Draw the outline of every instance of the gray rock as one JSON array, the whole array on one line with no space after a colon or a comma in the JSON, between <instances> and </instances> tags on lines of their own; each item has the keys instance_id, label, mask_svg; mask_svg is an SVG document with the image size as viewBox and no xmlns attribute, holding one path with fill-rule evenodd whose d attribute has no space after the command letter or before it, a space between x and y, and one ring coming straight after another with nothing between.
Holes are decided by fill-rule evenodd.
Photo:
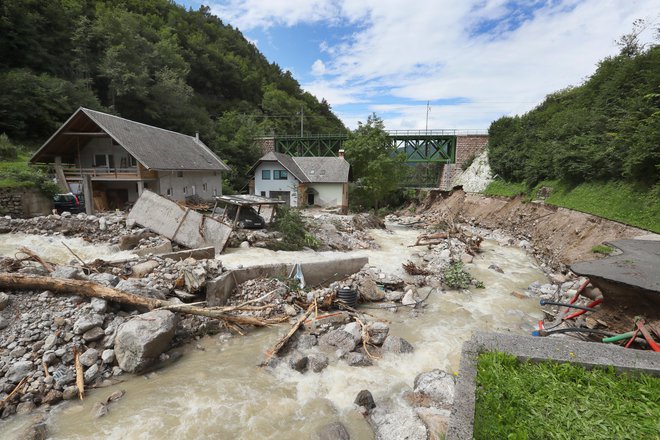
<instances>
[{"instance_id":1,"label":"gray rock","mask_svg":"<svg viewBox=\"0 0 660 440\"><path fill-rule=\"evenodd\" d=\"M367 356L361 353L357 352L350 352L345 357L347 362L349 366L369 366L373 365L372 360Z\"/></svg>"},{"instance_id":2,"label":"gray rock","mask_svg":"<svg viewBox=\"0 0 660 440\"><path fill-rule=\"evenodd\" d=\"M105 231L107 228L107 222L106 218L102 217L98 219L99 224L99 228L101 231Z\"/></svg>"},{"instance_id":3,"label":"gray rock","mask_svg":"<svg viewBox=\"0 0 660 440\"><path fill-rule=\"evenodd\" d=\"M114 287L118 290L123 291L128 293L132 293L140 296L162 300L166 299L164 293L157 289L147 286L138 279L129 279L125 280L122 280Z\"/></svg>"},{"instance_id":4,"label":"gray rock","mask_svg":"<svg viewBox=\"0 0 660 440\"><path fill-rule=\"evenodd\" d=\"M91 383L98 377L99 373L99 368L98 364L94 364L88 368L84 373L84 379L85 383Z\"/></svg>"},{"instance_id":5,"label":"gray rock","mask_svg":"<svg viewBox=\"0 0 660 440\"><path fill-rule=\"evenodd\" d=\"M492 265L489 265L488 269L492 270L499 273L504 273L502 269L499 266L495 264L490 264Z\"/></svg>"},{"instance_id":6,"label":"gray rock","mask_svg":"<svg viewBox=\"0 0 660 440\"><path fill-rule=\"evenodd\" d=\"M51 365L57 361L57 357L55 353L51 351L44 353L44 354L41 361L47 365Z\"/></svg>"},{"instance_id":7,"label":"gray rock","mask_svg":"<svg viewBox=\"0 0 660 440\"><path fill-rule=\"evenodd\" d=\"M417 298L416 292L414 289L410 289L408 290L407 290L403 297L401 301L402 305L407 306L414 306L418 303Z\"/></svg>"},{"instance_id":8,"label":"gray rock","mask_svg":"<svg viewBox=\"0 0 660 440\"><path fill-rule=\"evenodd\" d=\"M287 361L290 368L300 372L304 372L308 366L308 357L297 351L293 351L289 356Z\"/></svg>"},{"instance_id":9,"label":"gray rock","mask_svg":"<svg viewBox=\"0 0 660 440\"><path fill-rule=\"evenodd\" d=\"M1 316L0 317L0 330L7 328L9 325L9 321L5 318Z\"/></svg>"},{"instance_id":10,"label":"gray rock","mask_svg":"<svg viewBox=\"0 0 660 440\"><path fill-rule=\"evenodd\" d=\"M354 403L359 406L364 407L368 411L376 407L376 405L372 395L369 390L361 390L356 397Z\"/></svg>"},{"instance_id":11,"label":"gray rock","mask_svg":"<svg viewBox=\"0 0 660 440\"><path fill-rule=\"evenodd\" d=\"M27 351L27 349L26 348L22 346L19 346L15 348L9 353L10 357L17 358L19 358L23 356Z\"/></svg>"},{"instance_id":12,"label":"gray rock","mask_svg":"<svg viewBox=\"0 0 660 440\"><path fill-rule=\"evenodd\" d=\"M55 270L51 274L52 278L73 279L84 279L85 277L83 273L80 268L67 266L57 266Z\"/></svg>"},{"instance_id":13,"label":"gray rock","mask_svg":"<svg viewBox=\"0 0 660 440\"><path fill-rule=\"evenodd\" d=\"M82 316L74 323L73 330L75 334L80 335L93 328L102 326L103 322L103 317L97 314L90 315L86 315Z\"/></svg>"},{"instance_id":14,"label":"gray rock","mask_svg":"<svg viewBox=\"0 0 660 440\"><path fill-rule=\"evenodd\" d=\"M101 358L104 364L112 364L115 360L115 354L114 350L110 349L105 349L107 350L104 350L101 356Z\"/></svg>"},{"instance_id":15,"label":"gray rock","mask_svg":"<svg viewBox=\"0 0 660 440\"><path fill-rule=\"evenodd\" d=\"M379 288L373 280L369 278L365 278L359 285L358 290L363 299L370 301L382 301L385 297L385 292Z\"/></svg>"},{"instance_id":16,"label":"gray rock","mask_svg":"<svg viewBox=\"0 0 660 440\"><path fill-rule=\"evenodd\" d=\"M383 351L393 353L409 353L414 351L414 347L410 343L404 339L393 335L389 335L385 340L382 346Z\"/></svg>"},{"instance_id":17,"label":"gray rock","mask_svg":"<svg viewBox=\"0 0 660 440\"><path fill-rule=\"evenodd\" d=\"M313 353L308 355L308 369L314 371L312 372L318 373L325 369L329 364L329 358L325 354L321 353Z\"/></svg>"},{"instance_id":18,"label":"gray rock","mask_svg":"<svg viewBox=\"0 0 660 440\"><path fill-rule=\"evenodd\" d=\"M26 401L18 404L16 409L16 413L17 415L28 414L33 411L36 407L35 403L31 401Z\"/></svg>"},{"instance_id":19,"label":"gray rock","mask_svg":"<svg viewBox=\"0 0 660 440\"><path fill-rule=\"evenodd\" d=\"M316 336L311 334L303 334L298 337L296 345L297 349L302 350L306 350L310 349L316 345L318 341Z\"/></svg>"},{"instance_id":20,"label":"gray rock","mask_svg":"<svg viewBox=\"0 0 660 440\"><path fill-rule=\"evenodd\" d=\"M90 302L92 308L95 312L100 313L105 313L107 310L107 305L108 305L106 300L99 298L92 298Z\"/></svg>"},{"instance_id":21,"label":"gray rock","mask_svg":"<svg viewBox=\"0 0 660 440\"><path fill-rule=\"evenodd\" d=\"M29 361L19 361L11 364L9 368L5 374L5 380L12 384L16 384L20 381L26 376L30 375L34 369L33 363Z\"/></svg>"},{"instance_id":22,"label":"gray rock","mask_svg":"<svg viewBox=\"0 0 660 440\"><path fill-rule=\"evenodd\" d=\"M444 371L435 368L434 370L420 374L415 378L414 385L414 392L416 395L426 397L430 399L435 407L448 407L452 405L454 398L455 383L453 377Z\"/></svg>"},{"instance_id":23,"label":"gray rock","mask_svg":"<svg viewBox=\"0 0 660 440\"><path fill-rule=\"evenodd\" d=\"M362 327L358 323L354 321L343 326L342 330L352 335L356 345L362 340Z\"/></svg>"},{"instance_id":24,"label":"gray rock","mask_svg":"<svg viewBox=\"0 0 660 440\"><path fill-rule=\"evenodd\" d=\"M44 350L49 350L56 346L57 341L57 337L55 334L51 334L45 339L44 343L44 347L43 345Z\"/></svg>"},{"instance_id":25,"label":"gray rock","mask_svg":"<svg viewBox=\"0 0 660 440\"><path fill-rule=\"evenodd\" d=\"M47 425L43 420L38 420L38 421L25 429L17 438L24 440L46 440L48 437L48 432Z\"/></svg>"},{"instance_id":26,"label":"gray rock","mask_svg":"<svg viewBox=\"0 0 660 440\"><path fill-rule=\"evenodd\" d=\"M387 337L389 332L389 326L383 322L376 321L368 323L366 327L369 338L369 342L375 345L382 345Z\"/></svg>"},{"instance_id":27,"label":"gray rock","mask_svg":"<svg viewBox=\"0 0 660 440\"><path fill-rule=\"evenodd\" d=\"M68 386L63 390L62 397L63 400L71 400L77 397L78 395L78 391L77 386Z\"/></svg>"},{"instance_id":28,"label":"gray rock","mask_svg":"<svg viewBox=\"0 0 660 440\"><path fill-rule=\"evenodd\" d=\"M154 270L159 266L159 262L155 260L148 260L146 261L132 266L132 272L131 277L136 278L143 278L150 274Z\"/></svg>"},{"instance_id":29,"label":"gray rock","mask_svg":"<svg viewBox=\"0 0 660 440\"><path fill-rule=\"evenodd\" d=\"M89 276L89 280L108 287L114 287L120 282L120 278L112 274L108 273L96 273Z\"/></svg>"},{"instance_id":30,"label":"gray rock","mask_svg":"<svg viewBox=\"0 0 660 440\"><path fill-rule=\"evenodd\" d=\"M346 428L342 423L338 422L334 422L323 426L317 430L317 440L350 440L350 436Z\"/></svg>"},{"instance_id":31,"label":"gray rock","mask_svg":"<svg viewBox=\"0 0 660 440\"><path fill-rule=\"evenodd\" d=\"M347 353L352 351L356 348L356 343L353 335L341 329L337 329L328 332L320 337L319 342L322 345L338 348L342 353Z\"/></svg>"},{"instance_id":32,"label":"gray rock","mask_svg":"<svg viewBox=\"0 0 660 440\"><path fill-rule=\"evenodd\" d=\"M99 418L104 416L108 413L108 409L107 405L102 402L96 402L90 412L90 414L94 419Z\"/></svg>"},{"instance_id":33,"label":"gray rock","mask_svg":"<svg viewBox=\"0 0 660 440\"><path fill-rule=\"evenodd\" d=\"M0 292L0 311L4 310L6 308L10 301L10 298L8 294L4 292Z\"/></svg>"},{"instance_id":34,"label":"gray rock","mask_svg":"<svg viewBox=\"0 0 660 440\"><path fill-rule=\"evenodd\" d=\"M171 312L163 310L156 310L136 317L120 326L116 334L114 350L120 368L124 371L134 373L144 368L153 362L168 346L174 335L176 324L176 316Z\"/></svg>"},{"instance_id":35,"label":"gray rock","mask_svg":"<svg viewBox=\"0 0 660 440\"><path fill-rule=\"evenodd\" d=\"M396 290L397 291L386 291L385 294L385 298L389 301L391 301L396 302L401 300L404 294L404 292Z\"/></svg>"},{"instance_id":36,"label":"gray rock","mask_svg":"<svg viewBox=\"0 0 660 440\"><path fill-rule=\"evenodd\" d=\"M426 426L417 415L412 408L403 405L390 408L386 408L380 407L373 410L370 415L371 424L374 429L375 437L380 440L398 440L402 439L413 440L427 440L428 434Z\"/></svg>"},{"instance_id":37,"label":"gray rock","mask_svg":"<svg viewBox=\"0 0 660 440\"><path fill-rule=\"evenodd\" d=\"M61 387L69 384L74 382L76 378L75 372L72 368L68 368L62 365L59 366L53 373L52 375L57 385Z\"/></svg>"},{"instance_id":38,"label":"gray rock","mask_svg":"<svg viewBox=\"0 0 660 440\"><path fill-rule=\"evenodd\" d=\"M90 367L91 365L95 364L99 357L99 351L93 348L89 348L81 355L80 355L79 359L82 365L86 367Z\"/></svg>"},{"instance_id":39,"label":"gray rock","mask_svg":"<svg viewBox=\"0 0 660 440\"><path fill-rule=\"evenodd\" d=\"M99 327L95 327L83 333L82 338L87 342L91 342L96 341L104 337L105 335L103 328Z\"/></svg>"}]
</instances>

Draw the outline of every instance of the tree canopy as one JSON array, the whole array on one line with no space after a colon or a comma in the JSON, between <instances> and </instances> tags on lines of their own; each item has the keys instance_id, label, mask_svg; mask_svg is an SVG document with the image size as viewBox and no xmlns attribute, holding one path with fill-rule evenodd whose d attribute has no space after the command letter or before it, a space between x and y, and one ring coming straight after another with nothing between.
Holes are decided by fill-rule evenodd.
<instances>
[{"instance_id":1,"label":"tree canopy","mask_svg":"<svg viewBox=\"0 0 660 440\"><path fill-rule=\"evenodd\" d=\"M359 191L363 191L373 207L377 210L381 203L391 194L398 190L403 179L408 169L405 164L405 155L397 151L396 146L392 143L384 129L383 121L375 113L368 117L366 124L359 121L357 129L350 133L349 138L344 144L346 159L351 165L353 176L358 185Z\"/></svg>"},{"instance_id":2,"label":"tree canopy","mask_svg":"<svg viewBox=\"0 0 660 440\"><path fill-rule=\"evenodd\" d=\"M645 48L639 45L634 33L620 40L621 54L602 60L595 73L580 86L568 88L549 95L537 108L522 116L502 117L491 124L489 131L489 159L494 172L506 180L533 185L545 179L558 179L574 184L591 181L623 179L650 186L660 182L660 47L655 45Z\"/></svg>"},{"instance_id":3,"label":"tree canopy","mask_svg":"<svg viewBox=\"0 0 660 440\"><path fill-rule=\"evenodd\" d=\"M303 91L291 74L268 60L240 32L211 14L208 7L187 10L169 0L120 0L109 2L98 0L4 0L0 6L0 131L15 141L30 145L39 145L80 106L113 113L129 119L188 134L198 132L205 142L234 168L232 183L239 189L245 182L242 172L258 159L259 151L252 143L252 136L273 133L298 133L301 108L306 131L312 133L337 133L346 129L328 104Z\"/></svg>"}]
</instances>

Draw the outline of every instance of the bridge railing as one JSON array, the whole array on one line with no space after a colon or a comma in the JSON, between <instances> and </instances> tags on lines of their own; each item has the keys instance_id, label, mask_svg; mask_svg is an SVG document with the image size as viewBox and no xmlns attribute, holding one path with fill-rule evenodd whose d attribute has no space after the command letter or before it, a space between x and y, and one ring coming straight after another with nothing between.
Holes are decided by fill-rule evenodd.
<instances>
[{"instance_id":1,"label":"bridge railing","mask_svg":"<svg viewBox=\"0 0 660 440\"><path fill-rule=\"evenodd\" d=\"M458 136L473 135L488 135L488 129L434 129L432 130L385 130L389 135L394 137L399 136L435 136L439 135L443 136L452 135Z\"/></svg>"}]
</instances>

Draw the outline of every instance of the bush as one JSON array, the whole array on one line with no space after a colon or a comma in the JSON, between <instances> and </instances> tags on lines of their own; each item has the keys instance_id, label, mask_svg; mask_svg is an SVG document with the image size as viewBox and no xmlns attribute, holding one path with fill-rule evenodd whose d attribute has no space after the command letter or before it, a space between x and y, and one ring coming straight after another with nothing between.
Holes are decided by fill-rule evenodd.
<instances>
[{"instance_id":1,"label":"bush","mask_svg":"<svg viewBox=\"0 0 660 440\"><path fill-rule=\"evenodd\" d=\"M468 289L472 283L476 288L483 288L485 287L483 283L473 278L472 275L465 271L462 262L452 262L448 268L444 270L443 275L444 282L450 289Z\"/></svg>"},{"instance_id":2,"label":"bush","mask_svg":"<svg viewBox=\"0 0 660 440\"><path fill-rule=\"evenodd\" d=\"M12 144L7 135L3 133L0 136L0 160L3 161L15 160L18 155L17 147Z\"/></svg>"},{"instance_id":3,"label":"bush","mask_svg":"<svg viewBox=\"0 0 660 440\"><path fill-rule=\"evenodd\" d=\"M275 230L282 234L282 241L276 241L269 244L270 248L276 250L294 251L303 249L304 247L308 247L314 249L318 248L319 243L318 239L308 232L305 227L304 221L298 210L284 207L280 207L275 221L273 226Z\"/></svg>"},{"instance_id":4,"label":"bush","mask_svg":"<svg viewBox=\"0 0 660 440\"><path fill-rule=\"evenodd\" d=\"M478 156L475 154L473 154L467 158L461 165L461 169L464 171L465 171L469 168L476 158Z\"/></svg>"}]
</instances>

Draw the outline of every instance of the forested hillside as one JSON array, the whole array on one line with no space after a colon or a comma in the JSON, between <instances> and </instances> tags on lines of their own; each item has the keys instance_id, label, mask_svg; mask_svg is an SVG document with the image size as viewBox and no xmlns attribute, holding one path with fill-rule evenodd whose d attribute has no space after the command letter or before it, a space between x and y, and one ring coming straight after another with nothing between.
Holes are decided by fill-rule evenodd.
<instances>
[{"instance_id":1,"label":"forested hillside","mask_svg":"<svg viewBox=\"0 0 660 440\"><path fill-rule=\"evenodd\" d=\"M305 132L334 133L346 129L327 104L301 89L299 83L277 65L269 62L241 33L214 16L204 6L197 11L187 10L167 0L119 0L110 2L98 0L3 0L0 4L0 134L5 133L12 142L35 146L41 144L80 105L149 124L189 134L199 132L203 140L234 168L232 182L237 189L244 184L243 173L258 157L258 151L251 147L251 136L268 133L299 133L299 112L303 107Z\"/></svg>"},{"instance_id":2,"label":"forested hillside","mask_svg":"<svg viewBox=\"0 0 660 440\"><path fill-rule=\"evenodd\" d=\"M641 48L633 41L624 47L619 55L602 61L593 75L580 86L565 89L548 96L539 107L522 116L500 118L492 123L489 130L489 158L493 171L507 181L524 182L531 186L547 179L556 179L572 185L584 182L623 180L641 186L650 187L660 182L660 46Z\"/></svg>"}]
</instances>

